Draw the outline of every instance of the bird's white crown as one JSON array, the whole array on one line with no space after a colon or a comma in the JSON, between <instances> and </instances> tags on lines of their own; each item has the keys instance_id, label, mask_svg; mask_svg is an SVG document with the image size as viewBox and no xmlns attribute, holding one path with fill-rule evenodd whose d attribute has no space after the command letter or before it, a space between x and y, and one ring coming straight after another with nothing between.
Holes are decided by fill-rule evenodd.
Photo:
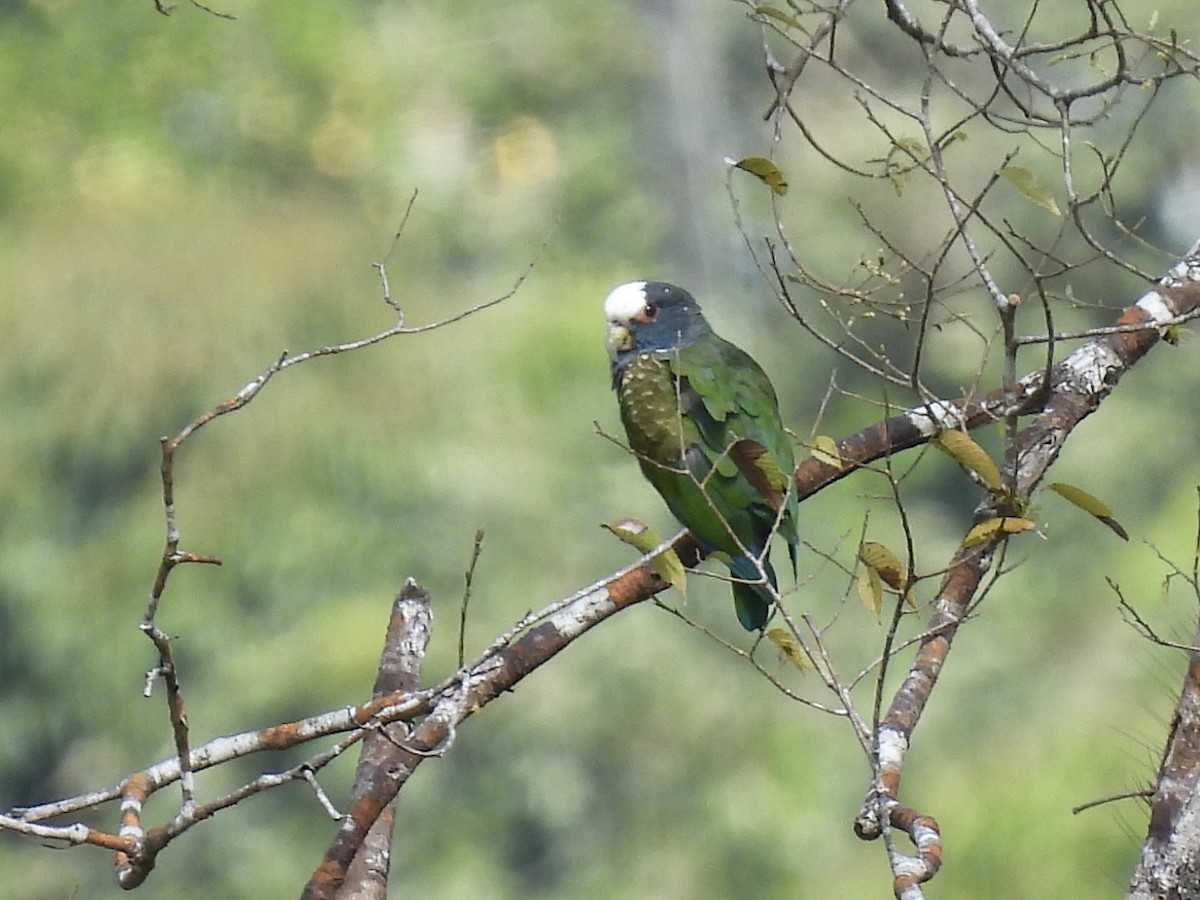
<instances>
[{"instance_id":1,"label":"bird's white crown","mask_svg":"<svg viewBox=\"0 0 1200 900\"><path fill-rule=\"evenodd\" d=\"M623 284L611 291L604 302L604 310L607 320L615 322L628 322L645 309L646 304L645 281L636 281Z\"/></svg>"}]
</instances>

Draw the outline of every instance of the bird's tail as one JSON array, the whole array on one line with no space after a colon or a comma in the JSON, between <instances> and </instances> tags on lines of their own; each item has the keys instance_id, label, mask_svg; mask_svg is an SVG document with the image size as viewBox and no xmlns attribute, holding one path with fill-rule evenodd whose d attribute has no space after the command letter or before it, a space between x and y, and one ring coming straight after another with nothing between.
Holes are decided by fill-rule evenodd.
<instances>
[{"instance_id":1,"label":"bird's tail","mask_svg":"<svg viewBox=\"0 0 1200 900\"><path fill-rule=\"evenodd\" d=\"M734 582L732 588L736 614L741 625L748 631L761 631L767 622L773 597L771 592L766 585ZM761 580L762 574L757 563L747 555L729 559L729 569L735 578L751 581ZM773 568L768 560L764 559L762 566L772 587L777 588L777 579Z\"/></svg>"}]
</instances>

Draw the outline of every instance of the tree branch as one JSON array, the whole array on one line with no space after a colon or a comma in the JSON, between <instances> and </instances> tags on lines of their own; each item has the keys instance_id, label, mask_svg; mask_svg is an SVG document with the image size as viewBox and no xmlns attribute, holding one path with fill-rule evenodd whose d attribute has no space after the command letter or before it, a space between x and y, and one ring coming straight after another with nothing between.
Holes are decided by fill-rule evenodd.
<instances>
[{"instance_id":1,"label":"tree branch","mask_svg":"<svg viewBox=\"0 0 1200 900\"><path fill-rule=\"evenodd\" d=\"M412 764L412 755L403 745L410 727L402 721L374 728L364 739L352 793L353 802L336 837L302 895L308 899L337 897L342 900L381 900L385 898L394 818L394 799L400 783L399 774ZM373 694L376 698L394 692L414 692L418 688L422 663L432 628L432 615L428 592L410 578L395 599Z\"/></svg>"},{"instance_id":2,"label":"tree branch","mask_svg":"<svg viewBox=\"0 0 1200 900\"><path fill-rule=\"evenodd\" d=\"M897 802L903 766L913 734L949 654L954 637L992 563L994 552L1005 538L998 534L979 545L959 550L949 566L935 601L925 639L877 732L879 777L854 824L857 835L868 840L881 836L888 825L908 832L920 854L894 866L896 896L909 892L912 885L933 878L942 862L936 822ZM1200 241L1160 281L1157 287L1124 311L1117 323L1145 325L1140 331L1119 331L1090 340L1054 367L1043 411L1017 435L1017 493L1025 502L1051 466L1072 430L1108 396L1122 377L1161 338L1157 324L1184 315L1200 305ZM996 506L999 498L989 494L976 510L974 525L1004 512Z\"/></svg>"}]
</instances>

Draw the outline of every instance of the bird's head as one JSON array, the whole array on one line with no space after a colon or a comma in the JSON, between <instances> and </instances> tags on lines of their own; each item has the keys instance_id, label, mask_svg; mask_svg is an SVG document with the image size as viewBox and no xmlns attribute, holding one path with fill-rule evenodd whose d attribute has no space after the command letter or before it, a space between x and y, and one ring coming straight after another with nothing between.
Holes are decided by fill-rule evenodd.
<instances>
[{"instance_id":1,"label":"bird's head","mask_svg":"<svg viewBox=\"0 0 1200 900\"><path fill-rule=\"evenodd\" d=\"M665 282L635 281L618 286L607 296L604 307L608 326L606 344L610 358L616 364L622 356L632 353L668 350L685 347L709 330L698 304L688 292Z\"/></svg>"}]
</instances>

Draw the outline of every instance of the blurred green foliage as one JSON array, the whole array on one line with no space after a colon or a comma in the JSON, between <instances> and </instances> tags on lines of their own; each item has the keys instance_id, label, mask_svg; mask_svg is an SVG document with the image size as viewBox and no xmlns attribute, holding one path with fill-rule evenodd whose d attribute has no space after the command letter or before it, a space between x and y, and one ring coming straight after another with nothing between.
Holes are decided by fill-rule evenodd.
<instances>
[{"instance_id":1,"label":"blurred green foliage","mask_svg":"<svg viewBox=\"0 0 1200 900\"><path fill-rule=\"evenodd\" d=\"M392 594L410 574L433 591L437 627L427 667L430 681L454 668L458 599L475 529L486 530L466 644L477 650L514 619L630 561L630 552L596 525L634 514L668 533L673 524L628 457L595 432L617 427L602 342L601 299L613 284L646 274L694 288L720 330L765 361L797 433L807 438L836 359L787 325L733 233L721 159L764 152L767 102L756 31L731 3L233 2L227 22L182 3L169 19L145 4L40 0L0 4L0 335L0 807L45 800L108 783L171 752L163 700L139 696L152 649L137 629L163 541L157 442L238 389L281 353L367 335L391 324L375 272L414 189L421 193L387 270L409 324L431 323L505 291L546 240L535 274L513 299L451 327L286 371L246 410L213 422L181 451L175 474L184 548L225 558L222 568L186 567L173 575L159 621L176 639L195 741L361 700L369 691ZM398 897L883 897L889 878L881 847L857 843L849 830L869 774L843 722L791 704L742 663L648 603L608 623L465 727L446 758L426 764L402 796L393 872ZM1142 540L1187 561L1194 536L1197 420L1181 419L1196 343L1157 352L1073 439L1055 475L1101 496L1135 538L1129 546L1054 497L1039 512L1048 539L1015 542L1021 561L967 629L919 733L904 793L943 824L948 859L929 896L1091 897L1116 892L1133 864L1146 816L1130 802L1071 817L1071 805L1141 785L1151 777L1181 663L1123 625L1103 576L1115 577L1169 635L1186 639L1194 611L1179 596L1160 602L1163 566ZM295 895L335 830L304 787L293 785L219 815L168 849L140 896L257 898ZM92 848L58 853L0 834L5 896L89 900L119 895L107 857ZM845 198L860 187L819 177L799 144L785 149L789 214L816 223L805 238L834 273L868 256ZM867 510L873 538L899 546L882 481L848 480L803 505L804 535L848 565ZM828 621L847 674L871 660L882 634L838 568L807 552L797 605ZM905 497L929 568L949 557L976 495L951 461L927 454ZM1197 91L1166 91L1154 141L1136 144L1122 196L1147 212L1163 171L1186 160ZM843 35L840 50L875 74L906 78L911 60L879 16L876 37ZM687 612L733 641L746 641L729 612L726 586L691 578ZM972 374L982 345L948 335L932 377L952 390ZM825 412L819 431L840 436L875 419L878 409L846 399ZM204 798L298 758L251 761L198 780ZM1100 274L1089 285L1119 307L1141 287ZM898 203L893 187L860 198L887 223ZM766 196L745 201L751 228L763 227ZM345 797L349 765L326 775L335 798ZM1189 28L1188 3L1176 0L1161 15ZM93 824L115 830L119 813L110 807ZM150 812L170 815L171 791Z\"/></svg>"}]
</instances>

